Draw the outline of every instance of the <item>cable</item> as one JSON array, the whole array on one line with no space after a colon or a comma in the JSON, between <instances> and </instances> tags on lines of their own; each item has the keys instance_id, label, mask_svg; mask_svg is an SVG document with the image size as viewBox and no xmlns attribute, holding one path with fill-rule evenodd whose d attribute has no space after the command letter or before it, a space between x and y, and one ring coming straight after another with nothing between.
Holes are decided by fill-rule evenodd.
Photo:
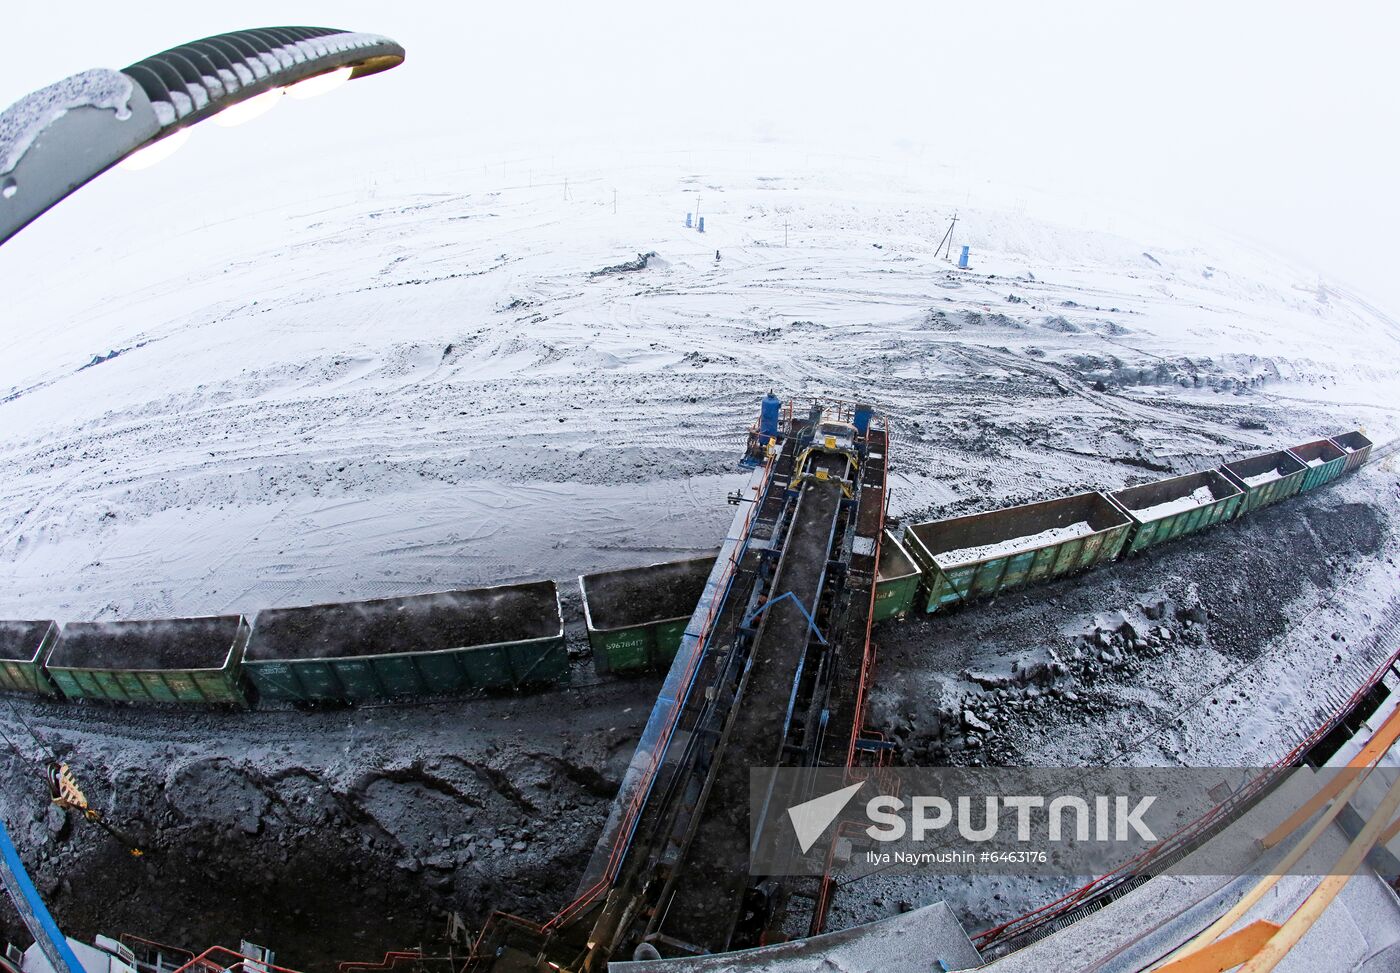
<instances>
[{"instance_id":1,"label":"cable","mask_svg":"<svg viewBox=\"0 0 1400 973\"><path fill-rule=\"evenodd\" d=\"M23 761L34 765L42 777L44 774L43 764L36 758L30 757L23 753L4 731L0 729L0 736L15 754Z\"/></svg>"},{"instance_id":2,"label":"cable","mask_svg":"<svg viewBox=\"0 0 1400 973\"><path fill-rule=\"evenodd\" d=\"M22 724L31 737L48 755L53 762L59 762L58 756L55 752L24 717L15 706L13 700L5 699L6 703L14 717Z\"/></svg>"}]
</instances>

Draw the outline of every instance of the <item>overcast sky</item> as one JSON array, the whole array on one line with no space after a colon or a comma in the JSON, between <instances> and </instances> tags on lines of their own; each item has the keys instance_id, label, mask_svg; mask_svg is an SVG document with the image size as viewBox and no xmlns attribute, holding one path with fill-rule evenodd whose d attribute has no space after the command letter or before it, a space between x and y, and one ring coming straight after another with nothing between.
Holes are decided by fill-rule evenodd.
<instances>
[{"instance_id":1,"label":"overcast sky","mask_svg":"<svg viewBox=\"0 0 1400 973\"><path fill-rule=\"evenodd\" d=\"M241 27L302 23L386 33L408 49L406 65L303 112L277 112L257 122L283 151L307 155L334 150L341 166L357 142L385 149L440 130L461 133L487 153L526 141L566 148L581 138L632 144L778 139L827 144L855 155L916 154L1010 183L1105 198L1246 237L1356 286L1400 312L1400 285L1391 238L1400 210L1393 183L1400 134L1399 6L1392 4L1243 3L907 4L712 2L690 6L652 3L242 3L235 6L152 1L137 5L67 3L60 18L48 4L10 4L3 16L10 49L0 63L0 105L79 69L123 65L183 41ZM231 133L216 144L223 164L255 173L268 142ZM165 166L200 166L194 141Z\"/></svg>"}]
</instances>

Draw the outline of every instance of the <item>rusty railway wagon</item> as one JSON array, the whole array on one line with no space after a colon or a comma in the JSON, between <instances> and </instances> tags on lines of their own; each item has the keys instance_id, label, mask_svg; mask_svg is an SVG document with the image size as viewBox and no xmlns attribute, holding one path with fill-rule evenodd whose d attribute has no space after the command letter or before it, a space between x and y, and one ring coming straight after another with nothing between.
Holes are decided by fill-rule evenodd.
<instances>
[{"instance_id":1,"label":"rusty railway wagon","mask_svg":"<svg viewBox=\"0 0 1400 973\"><path fill-rule=\"evenodd\" d=\"M262 702L313 703L430 697L466 691L506 691L567 683L571 674L558 591L551 580L387 599L262 610L257 615L111 622L0 621L0 691L82 701L247 706ZM1218 468L1103 493L1085 494L913 525L882 537L873 604L876 622L899 618L915 607L928 613L1105 564L1314 489L1367 463L1374 445L1360 429L1227 463ZM714 562L710 556L581 576L584 622L599 673L665 670L673 657Z\"/></svg>"},{"instance_id":2,"label":"rusty railway wagon","mask_svg":"<svg viewBox=\"0 0 1400 973\"><path fill-rule=\"evenodd\" d=\"M1101 493L1091 493L910 526L905 533L909 551L922 570L922 607L927 612L1087 569L1117 558L1127 542L1131 521Z\"/></svg>"}]
</instances>

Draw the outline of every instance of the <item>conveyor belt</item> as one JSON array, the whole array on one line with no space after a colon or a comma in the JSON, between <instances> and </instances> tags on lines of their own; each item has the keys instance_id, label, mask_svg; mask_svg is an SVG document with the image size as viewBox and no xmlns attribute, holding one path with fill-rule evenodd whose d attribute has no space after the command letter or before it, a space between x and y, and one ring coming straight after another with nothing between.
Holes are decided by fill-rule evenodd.
<instances>
[{"instance_id":1,"label":"conveyor belt","mask_svg":"<svg viewBox=\"0 0 1400 973\"><path fill-rule=\"evenodd\" d=\"M812 450L806 420L792 419L780 451L758 475L763 488L738 515L674 660L575 901L544 926L496 913L478 944L501 962L507 954L559 968L596 970L646 940L670 955L724 951L757 943L780 924L792 895L816 897L777 877L760 882L750 875L749 789L751 768L841 763L859 723L877 545L884 514L884 427L872 428L858 455ZM774 795L764 802L770 821L792 800Z\"/></svg>"},{"instance_id":2,"label":"conveyor belt","mask_svg":"<svg viewBox=\"0 0 1400 973\"><path fill-rule=\"evenodd\" d=\"M811 632L804 610L815 616L842 496L839 482L810 480L804 484L771 589L769 608L758 630L742 692L727 725L711 790L686 853L673 901L665 904L664 933L670 938L716 952L728 948L748 884L749 840L749 774L751 767L774 766L781 761ZM796 600L790 599L777 600L790 591Z\"/></svg>"},{"instance_id":3,"label":"conveyor belt","mask_svg":"<svg viewBox=\"0 0 1400 973\"><path fill-rule=\"evenodd\" d=\"M854 742L861 729L864 686L862 669L867 663L867 637L870 626L870 601L876 578L879 540L883 532L886 507L887 437L884 429L872 429L869 434L869 447L865 464L861 471L861 486L856 524L856 544L862 548L853 552L848 570L846 592L849 602L846 610L840 613L845 628L838 635L842 644L861 651L843 654L830 701L830 715L822 748L822 765L844 767L852 756Z\"/></svg>"},{"instance_id":4,"label":"conveyor belt","mask_svg":"<svg viewBox=\"0 0 1400 973\"><path fill-rule=\"evenodd\" d=\"M719 652L705 652L705 647L730 645L757 577L760 557L750 544L751 537L770 538L783 508L783 500L794 462L795 445L790 439L782 448L746 536L741 528L748 514L740 508L719 561L723 561L731 550L739 560L730 582L721 585L724 565L719 563L687 629L617 797L580 887L581 894L618 880L624 866L616 859L618 847L630 844L627 833L634 825L645 849L664 825L670 801L657 799L647 801L637 822L626 822L624 812L642 790L664 792L691 771L687 761L694 758L687 745L704 714L705 696L692 694L693 686L712 686L723 660ZM627 865L633 872L649 863L645 852L639 859L628 856ZM707 634L706 623L715 601L723 603ZM675 738L662 730L675 721Z\"/></svg>"}]
</instances>

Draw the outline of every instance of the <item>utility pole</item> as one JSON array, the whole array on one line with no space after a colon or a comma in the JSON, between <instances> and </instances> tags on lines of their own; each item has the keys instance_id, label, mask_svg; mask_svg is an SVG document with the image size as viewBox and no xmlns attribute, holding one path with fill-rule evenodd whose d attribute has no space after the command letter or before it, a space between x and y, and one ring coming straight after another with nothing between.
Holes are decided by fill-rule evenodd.
<instances>
[{"instance_id":1,"label":"utility pole","mask_svg":"<svg viewBox=\"0 0 1400 973\"><path fill-rule=\"evenodd\" d=\"M784 247L787 248L788 244L788 231L789 225L787 220L785 220L784 225Z\"/></svg>"},{"instance_id":2,"label":"utility pole","mask_svg":"<svg viewBox=\"0 0 1400 973\"><path fill-rule=\"evenodd\" d=\"M940 249L945 249L944 258L948 259L950 254L952 237L954 228L958 220L957 211L955 211L949 227L935 249L935 256Z\"/></svg>"},{"instance_id":3,"label":"utility pole","mask_svg":"<svg viewBox=\"0 0 1400 973\"><path fill-rule=\"evenodd\" d=\"M614 216L617 212L617 192L615 188L613 191L613 210Z\"/></svg>"}]
</instances>

